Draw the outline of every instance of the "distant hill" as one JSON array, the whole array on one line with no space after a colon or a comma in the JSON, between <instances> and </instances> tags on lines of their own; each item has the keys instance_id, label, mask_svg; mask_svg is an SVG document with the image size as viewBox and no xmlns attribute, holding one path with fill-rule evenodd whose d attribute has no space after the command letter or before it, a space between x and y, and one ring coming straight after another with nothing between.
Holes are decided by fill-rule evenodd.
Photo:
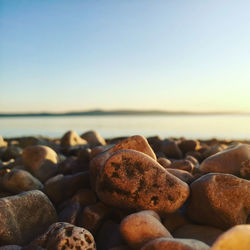
<instances>
[{"instance_id":1,"label":"distant hill","mask_svg":"<svg viewBox=\"0 0 250 250\"><path fill-rule=\"evenodd\" d=\"M105 116L110 115L114 116L121 115L137 115L135 116L142 115L227 115L231 114L235 115L240 114L250 115L250 113L236 112L201 112L179 111L169 111L151 110L147 111L139 110L115 110L111 111L99 110L91 110L89 111L76 112L54 113L47 112L37 113L0 113L0 118L3 117L53 117L74 116Z\"/></svg>"}]
</instances>

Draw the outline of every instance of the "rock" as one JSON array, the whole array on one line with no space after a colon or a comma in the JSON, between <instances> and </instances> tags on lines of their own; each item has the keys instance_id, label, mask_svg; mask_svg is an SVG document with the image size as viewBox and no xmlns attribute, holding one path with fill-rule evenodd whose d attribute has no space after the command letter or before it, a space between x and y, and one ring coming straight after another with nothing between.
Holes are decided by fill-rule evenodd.
<instances>
[{"instance_id":1,"label":"rock","mask_svg":"<svg viewBox=\"0 0 250 250\"><path fill-rule=\"evenodd\" d=\"M241 177L246 179L250 179L250 160L245 160L247 161L244 161L241 163L240 172Z\"/></svg>"},{"instance_id":2,"label":"rock","mask_svg":"<svg viewBox=\"0 0 250 250\"><path fill-rule=\"evenodd\" d=\"M120 227L120 231L123 237L129 246L133 248L140 248L146 243L154 239L156 239L162 237L168 237L172 238L171 234L168 231L162 224L161 224L159 215L153 211L147 210L136 213L134 213L124 218L121 222Z\"/></svg>"},{"instance_id":3,"label":"rock","mask_svg":"<svg viewBox=\"0 0 250 250\"><path fill-rule=\"evenodd\" d=\"M155 160L156 160L156 157L152 149L145 138L141 136L133 136L123 140L106 151L100 154L99 154L91 160L90 165L90 180L91 186L94 191L96 191L96 180L100 174L101 170L104 165L104 164L111 155L116 152L123 149L132 149L146 154Z\"/></svg>"},{"instance_id":4,"label":"rock","mask_svg":"<svg viewBox=\"0 0 250 250\"><path fill-rule=\"evenodd\" d=\"M176 211L185 201L189 195L189 187L188 185L169 173L158 163L146 154L133 150L120 150L112 155L106 162L100 177L97 182L97 196L105 203L122 209L135 210L150 209L162 214L170 213Z\"/></svg>"},{"instance_id":5,"label":"rock","mask_svg":"<svg viewBox=\"0 0 250 250\"><path fill-rule=\"evenodd\" d=\"M78 226L83 227L90 231L93 235L95 235L97 231L105 219L111 214L112 210L107 206L101 202L98 202L98 203L85 207L80 216L79 214L79 218L77 224Z\"/></svg>"},{"instance_id":6,"label":"rock","mask_svg":"<svg viewBox=\"0 0 250 250\"><path fill-rule=\"evenodd\" d=\"M167 168L166 170L171 174L175 176L184 182L188 183L188 184L192 182L194 179L193 175L187 171L179 169L175 169Z\"/></svg>"},{"instance_id":7,"label":"rock","mask_svg":"<svg viewBox=\"0 0 250 250\"><path fill-rule=\"evenodd\" d=\"M81 206L79 202L73 202L75 203L70 203L59 213L58 217L58 221L61 222L67 222L73 224L77 223L76 222L77 217L80 212L81 208Z\"/></svg>"},{"instance_id":8,"label":"rock","mask_svg":"<svg viewBox=\"0 0 250 250\"><path fill-rule=\"evenodd\" d=\"M193 173L194 169L194 166L190 161L186 160L179 160L177 161L173 161L170 166L167 167L169 168L183 170L187 171L191 173Z\"/></svg>"},{"instance_id":9,"label":"rock","mask_svg":"<svg viewBox=\"0 0 250 250\"><path fill-rule=\"evenodd\" d=\"M2 148L4 148L8 146L8 143L4 140L2 136L0 136L0 148L4 147Z\"/></svg>"},{"instance_id":10,"label":"rock","mask_svg":"<svg viewBox=\"0 0 250 250\"><path fill-rule=\"evenodd\" d=\"M185 225L190 223L190 222L186 216L182 211L179 210L173 213L168 214L163 217L163 224L171 234L173 232L177 229Z\"/></svg>"},{"instance_id":11,"label":"rock","mask_svg":"<svg viewBox=\"0 0 250 250\"><path fill-rule=\"evenodd\" d=\"M250 225L238 225L231 228L231 229L227 231L218 238L211 248L211 250L236 250L234 249L241 250L249 250L250 242Z\"/></svg>"},{"instance_id":12,"label":"rock","mask_svg":"<svg viewBox=\"0 0 250 250\"><path fill-rule=\"evenodd\" d=\"M40 191L36 190L22 193L21 194L0 199L0 219L1 223L0 228L0 245L6 245L10 244L25 245L45 230L48 226L56 221L57 217L56 212L53 206L45 194Z\"/></svg>"},{"instance_id":13,"label":"rock","mask_svg":"<svg viewBox=\"0 0 250 250\"><path fill-rule=\"evenodd\" d=\"M91 149L90 158L91 159L92 159L99 154L104 152L113 147L114 145L112 144L108 144L110 145L101 146L97 146Z\"/></svg>"},{"instance_id":14,"label":"rock","mask_svg":"<svg viewBox=\"0 0 250 250\"><path fill-rule=\"evenodd\" d=\"M152 148L154 152L160 152L161 150L162 138L158 136L153 136L155 137L151 137L147 138L147 140L149 144Z\"/></svg>"},{"instance_id":15,"label":"rock","mask_svg":"<svg viewBox=\"0 0 250 250\"><path fill-rule=\"evenodd\" d=\"M192 224L188 224L184 225L173 232L173 236L176 238L182 238L195 239L203 242L211 246L214 242L223 232L222 230L212 227L208 226L204 226Z\"/></svg>"},{"instance_id":16,"label":"rock","mask_svg":"<svg viewBox=\"0 0 250 250\"><path fill-rule=\"evenodd\" d=\"M176 142L172 140L166 139L162 141L161 150L165 155L167 158L180 159L183 157L182 153Z\"/></svg>"},{"instance_id":17,"label":"rock","mask_svg":"<svg viewBox=\"0 0 250 250\"><path fill-rule=\"evenodd\" d=\"M17 194L21 192L26 191L38 189L42 189L43 185L39 180L34 177L28 172L24 170L14 169L7 172L6 173L3 177L0 177L0 185L7 191Z\"/></svg>"},{"instance_id":18,"label":"rock","mask_svg":"<svg viewBox=\"0 0 250 250\"><path fill-rule=\"evenodd\" d=\"M49 182L45 183L44 191L55 205L73 196L77 191L78 190L82 188L88 188L89 186L89 173L87 172L83 172L72 175L68 175L64 176L61 175L55 178L55 177Z\"/></svg>"},{"instance_id":19,"label":"rock","mask_svg":"<svg viewBox=\"0 0 250 250\"><path fill-rule=\"evenodd\" d=\"M195 150L199 149L200 145L199 141L195 140L182 140L182 141L178 143L178 145L184 155L188 152L191 151L197 151Z\"/></svg>"},{"instance_id":20,"label":"rock","mask_svg":"<svg viewBox=\"0 0 250 250\"><path fill-rule=\"evenodd\" d=\"M247 161L245 160L250 160L250 146L245 144L240 144L240 145L229 147L227 149L216 154L211 156L204 160L200 166L200 169L205 172L213 172L226 173L230 174L239 175L241 167L242 162Z\"/></svg>"},{"instance_id":21,"label":"rock","mask_svg":"<svg viewBox=\"0 0 250 250\"><path fill-rule=\"evenodd\" d=\"M12 159L16 159L22 155L22 149L19 147L12 145L8 147L7 147L3 153L2 156L3 161L8 161Z\"/></svg>"},{"instance_id":22,"label":"rock","mask_svg":"<svg viewBox=\"0 0 250 250\"><path fill-rule=\"evenodd\" d=\"M0 247L0 250L22 250L22 247L17 245L7 245Z\"/></svg>"},{"instance_id":23,"label":"rock","mask_svg":"<svg viewBox=\"0 0 250 250\"><path fill-rule=\"evenodd\" d=\"M210 146L205 149L207 150L203 150L201 151L203 159L205 159L224 150L228 147L225 145L215 144L217 145Z\"/></svg>"},{"instance_id":24,"label":"rock","mask_svg":"<svg viewBox=\"0 0 250 250\"><path fill-rule=\"evenodd\" d=\"M85 250L96 250L94 238L90 232L83 228L77 227L71 224L62 222L58 222L51 225L45 233L30 243L30 247L40 246L48 250L56 250L69 249L80 250L78 249Z\"/></svg>"},{"instance_id":25,"label":"rock","mask_svg":"<svg viewBox=\"0 0 250 250\"><path fill-rule=\"evenodd\" d=\"M87 143L87 141L83 139L74 131L70 130L71 131L66 132L61 139L61 147L65 148L79 145L86 145Z\"/></svg>"},{"instance_id":26,"label":"rock","mask_svg":"<svg viewBox=\"0 0 250 250\"><path fill-rule=\"evenodd\" d=\"M171 165L171 161L166 158L161 157L157 159L157 162L166 169L167 168Z\"/></svg>"},{"instance_id":27,"label":"rock","mask_svg":"<svg viewBox=\"0 0 250 250\"><path fill-rule=\"evenodd\" d=\"M24 149L22 156L22 159L26 170L28 171L37 178L41 181L44 182L48 179L56 174L57 170L57 166L58 160L57 153L52 149L46 146L32 146Z\"/></svg>"},{"instance_id":28,"label":"rock","mask_svg":"<svg viewBox=\"0 0 250 250\"><path fill-rule=\"evenodd\" d=\"M158 239L150 241L141 248L141 250L208 250L210 249L209 246L202 242L197 240L189 239L181 239L163 238L158 238Z\"/></svg>"},{"instance_id":29,"label":"rock","mask_svg":"<svg viewBox=\"0 0 250 250\"><path fill-rule=\"evenodd\" d=\"M85 133L81 135L81 139L82 138L87 141L91 148L92 147L98 146L102 146L106 145L106 143L105 139L101 137L99 133L95 131L89 131L85 132Z\"/></svg>"},{"instance_id":30,"label":"rock","mask_svg":"<svg viewBox=\"0 0 250 250\"><path fill-rule=\"evenodd\" d=\"M188 216L194 221L200 224L204 224L209 225L223 229L226 229L235 225L245 223L250 212L250 181L245 180L229 174L218 174L210 173L199 178L190 185L191 191L191 198L187 208Z\"/></svg>"}]
</instances>

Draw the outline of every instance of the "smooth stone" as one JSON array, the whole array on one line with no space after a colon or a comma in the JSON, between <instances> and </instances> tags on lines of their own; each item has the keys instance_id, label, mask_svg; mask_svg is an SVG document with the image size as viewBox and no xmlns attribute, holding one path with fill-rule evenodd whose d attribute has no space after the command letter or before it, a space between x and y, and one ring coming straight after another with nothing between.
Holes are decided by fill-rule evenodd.
<instances>
[{"instance_id":1,"label":"smooth stone","mask_svg":"<svg viewBox=\"0 0 250 250\"><path fill-rule=\"evenodd\" d=\"M46 230L48 226L55 222L57 218L56 212L52 204L46 195L40 191L36 190L22 193L21 194L0 199L0 222L1 220L0 229L0 244L3 245L11 244L24 245L28 243L37 236L45 230Z\"/></svg>"},{"instance_id":2,"label":"smooth stone","mask_svg":"<svg viewBox=\"0 0 250 250\"><path fill-rule=\"evenodd\" d=\"M24 149L22 156L23 163L25 167L25 171L26 169L28 171L42 182L44 182L48 179L56 174L57 170L58 157L56 152L52 149L50 147L44 146L31 146Z\"/></svg>"},{"instance_id":3,"label":"smooth stone","mask_svg":"<svg viewBox=\"0 0 250 250\"><path fill-rule=\"evenodd\" d=\"M77 223L78 226L83 227L90 231L94 236L102 224L105 219L108 218L109 215L111 215L112 211L110 208L101 202L98 202L98 203L91 205L85 207L82 212L79 216Z\"/></svg>"},{"instance_id":4,"label":"smooth stone","mask_svg":"<svg viewBox=\"0 0 250 250\"><path fill-rule=\"evenodd\" d=\"M241 167L242 162L247 161L245 160L250 160L250 145L244 144L234 146L230 147L218 153L207 158L201 163L200 168L202 171L207 172L211 172L226 173L230 174L239 175L239 174Z\"/></svg>"},{"instance_id":5,"label":"smooth stone","mask_svg":"<svg viewBox=\"0 0 250 250\"><path fill-rule=\"evenodd\" d=\"M11 192L15 194L26 191L38 189L42 189L43 188L43 184L36 178L26 171L25 170L13 169L8 172L2 177L0 177L0 184L6 191Z\"/></svg>"},{"instance_id":6,"label":"smooth stone","mask_svg":"<svg viewBox=\"0 0 250 250\"><path fill-rule=\"evenodd\" d=\"M226 229L235 225L245 223L250 212L250 181L228 174L214 173L210 173L199 178L190 185L191 191L191 197L187 209L188 216L194 221L200 224L210 225L222 229Z\"/></svg>"},{"instance_id":7,"label":"smooth stone","mask_svg":"<svg viewBox=\"0 0 250 250\"><path fill-rule=\"evenodd\" d=\"M250 160L245 160L247 161L244 161L241 163L240 174L241 177L246 179L250 179Z\"/></svg>"},{"instance_id":8,"label":"smooth stone","mask_svg":"<svg viewBox=\"0 0 250 250\"><path fill-rule=\"evenodd\" d=\"M173 140L166 139L162 141L161 150L165 155L167 158L180 159L184 156L183 155L182 152L178 146L177 142Z\"/></svg>"},{"instance_id":9,"label":"smooth stone","mask_svg":"<svg viewBox=\"0 0 250 250\"><path fill-rule=\"evenodd\" d=\"M125 139L121 141L117 144L115 145L111 148L93 158L90 163L90 180L91 186L94 191L96 191L96 182L98 177L101 173L101 170L107 160L111 155L120 150L125 149L132 149L146 154L153 159L156 160L156 156L152 149L148 143L145 137L137 135Z\"/></svg>"},{"instance_id":10,"label":"smooth stone","mask_svg":"<svg viewBox=\"0 0 250 250\"><path fill-rule=\"evenodd\" d=\"M44 190L43 190L48 196L54 204L57 204L69 198L70 198L80 189L89 187L89 174L86 170L85 172L81 172L73 175L67 175L65 176L61 175L53 177L50 181L45 183Z\"/></svg>"},{"instance_id":11,"label":"smooth stone","mask_svg":"<svg viewBox=\"0 0 250 250\"><path fill-rule=\"evenodd\" d=\"M153 210L161 214L171 213L177 210L185 202L189 195L189 186L178 178L174 176L167 171L158 163L146 154L133 150L120 150L112 155L107 161L104 166L100 177L97 182L97 194L100 200L101 200L105 203L118 208L132 210L139 210L146 209Z\"/></svg>"},{"instance_id":12,"label":"smooth stone","mask_svg":"<svg viewBox=\"0 0 250 250\"><path fill-rule=\"evenodd\" d=\"M180 239L162 238L158 238L158 239L150 241L141 248L141 250L209 250L210 248L209 246L202 242L197 240L191 239Z\"/></svg>"},{"instance_id":13,"label":"smooth stone","mask_svg":"<svg viewBox=\"0 0 250 250\"><path fill-rule=\"evenodd\" d=\"M172 233L175 239L176 238L180 238L195 239L203 242L211 246L215 241L224 231L220 229L214 227L206 226L191 224L186 224L176 230Z\"/></svg>"},{"instance_id":14,"label":"smooth stone","mask_svg":"<svg viewBox=\"0 0 250 250\"><path fill-rule=\"evenodd\" d=\"M95 204L97 200L96 194L91 190L89 189L81 189L76 192L76 193L71 199L71 203L78 202L80 203L81 207L85 207L89 205Z\"/></svg>"},{"instance_id":15,"label":"smooth stone","mask_svg":"<svg viewBox=\"0 0 250 250\"><path fill-rule=\"evenodd\" d=\"M173 163L169 160L169 159L161 157L157 159L157 162L166 169L167 168Z\"/></svg>"},{"instance_id":16,"label":"smooth stone","mask_svg":"<svg viewBox=\"0 0 250 250\"><path fill-rule=\"evenodd\" d=\"M60 145L62 145L60 146L64 148L80 145L86 145L87 143L87 141L80 137L75 131L71 130L67 132L62 136Z\"/></svg>"},{"instance_id":17,"label":"smooth stone","mask_svg":"<svg viewBox=\"0 0 250 250\"><path fill-rule=\"evenodd\" d=\"M69 223L62 222L58 222L51 225L45 233L34 240L30 243L30 247L36 246L40 246L48 250L61 250L65 249L66 250L70 249L81 250L95 250L96 248L94 238L90 232L83 228L75 226Z\"/></svg>"},{"instance_id":18,"label":"smooth stone","mask_svg":"<svg viewBox=\"0 0 250 250\"><path fill-rule=\"evenodd\" d=\"M211 248L211 250L249 250L250 248L250 225L238 225L233 227L229 230L222 234L216 241Z\"/></svg>"},{"instance_id":19,"label":"smooth stone","mask_svg":"<svg viewBox=\"0 0 250 250\"><path fill-rule=\"evenodd\" d=\"M140 212L134 213L129 215L122 220L120 226L120 230L122 237L126 240L127 244L133 248L140 248L146 243L154 239L162 237L168 237L172 238L171 234L168 231L162 224L160 221L160 218L158 214L151 210L145 210Z\"/></svg>"},{"instance_id":20,"label":"smooth stone","mask_svg":"<svg viewBox=\"0 0 250 250\"><path fill-rule=\"evenodd\" d=\"M200 146L200 142L196 140L188 140L184 139L186 140L181 140L178 144L179 147L184 155L188 152L190 151L194 151L198 150Z\"/></svg>"},{"instance_id":21,"label":"smooth stone","mask_svg":"<svg viewBox=\"0 0 250 250\"><path fill-rule=\"evenodd\" d=\"M184 182L189 184L190 183L194 180L194 178L192 174L187 171L179 169L175 169L167 168L166 170L171 174L175 176Z\"/></svg>"},{"instance_id":22,"label":"smooth stone","mask_svg":"<svg viewBox=\"0 0 250 250\"><path fill-rule=\"evenodd\" d=\"M22 151L23 151L20 147L13 145L11 145L7 147L4 152L3 152L1 157L3 161L8 161L12 159L16 159L22 155Z\"/></svg>"},{"instance_id":23,"label":"smooth stone","mask_svg":"<svg viewBox=\"0 0 250 250\"><path fill-rule=\"evenodd\" d=\"M82 138L87 141L91 148L97 146L102 146L106 145L106 142L104 138L102 137L101 136L98 132L94 131L88 131L84 133L81 135L81 139Z\"/></svg>"},{"instance_id":24,"label":"smooth stone","mask_svg":"<svg viewBox=\"0 0 250 250\"><path fill-rule=\"evenodd\" d=\"M147 140L149 144L152 148L154 152L158 152L157 153L161 151L162 138L158 136L154 136L152 137L148 137Z\"/></svg>"},{"instance_id":25,"label":"smooth stone","mask_svg":"<svg viewBox=\"0 0 250 250\"><path fill-rule=\"evenodd\" d=\"M58 221L61 222L65 222L73 224L76 224L76 220L81 210L81 206L79 202L69 203L59 214L58 217Z\"/></svg>"},{"instance_id":26,"label":"smooth stone","mask_svg":"<svg viewBox=\"0 0 250 250\"><path fill-rule=\"evenodd\" d=\"M177 161L173 161L170 166L167 167L169 168L183 170L187 171L191 173L193 173L194 169L194 167L193 163L188 160L179 160Z\"/></svg>"},{"instance_id":27,"label":"smooth stone","mask_svg":"<svg viewBox=\"0 0 250 250\"><path fill-rule=\"evenodd\" d=\"M8 146L8 144L1 135L0 137L0 148L4 147L4 148Z\"/></svg>"}]
</instances>

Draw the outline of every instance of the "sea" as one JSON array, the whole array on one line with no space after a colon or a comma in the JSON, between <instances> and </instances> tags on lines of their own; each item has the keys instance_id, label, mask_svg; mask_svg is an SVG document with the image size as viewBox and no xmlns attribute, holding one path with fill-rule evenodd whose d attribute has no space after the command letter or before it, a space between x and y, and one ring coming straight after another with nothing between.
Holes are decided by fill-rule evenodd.
<instances>
[{"instance_id":1,"label":"sea","mask_svg":"<svg viewBox=\"0 0 250 250\"><path fill-rule=\"evenodd\" d=\"M183 137L193 139L208 139L212 138L225 139L229 139L250 140L250 115L236 114L238 115L137 115L120 115L90 116L75 116L53 117L0 117L0 135L5 138L9 138L27 136L39 136L60 138L63 134L69 130L74 130L79 134L92 130L96 131L105 138L111 138L123 136L142 135L148 137L157 135L163 138L174 137Z\"/></svg>"}]
</instances>

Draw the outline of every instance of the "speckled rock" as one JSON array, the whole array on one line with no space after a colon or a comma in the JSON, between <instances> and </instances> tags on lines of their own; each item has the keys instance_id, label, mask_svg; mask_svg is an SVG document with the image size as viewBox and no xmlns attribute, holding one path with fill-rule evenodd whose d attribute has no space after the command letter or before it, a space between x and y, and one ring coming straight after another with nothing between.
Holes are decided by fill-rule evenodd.
<instances>
[{"instance_id":1,"label":"speckled rock","mask_svg":"<svg viewBox=\"0 0 250 250\"><path fill-rule=\"evenodd\" d=\"M124 218L121 222L120 227L120 231L127 244L133 248L140 248L146 243L151 240L162 237L168 237L172 238L171 234L168 231L162 224L161 224L159 215L153 211L149 210L145 210L140 212L134 213Z\"/></svg>"},{"instance_id":2,"label":"speckled rock","mask_svg":"<svg viewBox=\"0 0 250 250\"><path fill-rule=\"evenodd\" d=\"M65 250L69 249L76 250L96 250L94 238L91 233L85 229L80 227L77 227L71 224L62 222L58 222L51 225L45 233L30 243L30 246L40 246L49 250L60 250L65 249Z\"/></svg>"},{"instance_id":3,"label":"speckled rock","mask_svg":"<svg viewBox=\"0 0 250 250\"><path fill-rule=\"evenodd\" d=\"M216 154L211 156L204 160L200 166L200 169L205 172L213 172L226 173L230 174L239 175L241 167L242 162L247 161L245 160L250 160L250 145L242 144L230 147Z\"/></svg>"},{"instance_id":4,"label":"speckled rock","mask_svg":"<svg viewBox=\"0 0 250 250\"><path fill-rule=\"evenodd\" d=\"M46 195L39 191L35 190L22 193L18 195L8 197L0 199L0 245L15 244L20 245L24 245L44 231L48 226L56 221L57 217L56 212L52 204L49 200Z\"/></svg>"},{"instance_id":5,"label":"speckled rock","mask_svg":"<svg viewBox=\"0 0 250 250\"><path fill-rule=\"evenodd\" d=\"M65 148L66 147L70 147L80 145L86 145L87 143L87 141L80 137L75 131L71 130L67 132L66 132L61 139L61 147Z\"/></svg>"},{"instance_id":6,"label":"speckled rock","mask_svg":"<svg viewBox=\"0 0 250 250\"><path fill-rule=\"evenodd\" d=\"M100 177L97 182L97 195L103 202L116 207L124 209L133 209L137 210L148 209L153 210L161 214L170 213L176 211L185 201L189 195L189 186L178 178L169 173L158 163L146 154L133 150L120 150L112 155L107 161L104 166Z\"/></svg>"},{"instance_id":7,"label":"speckled rock","mask_svg":"<svg viewBox=\"0 0 250 250\"><path fill-rule=\"evenodd\" d=\"M202 242L197 240L191 239L180 239L162 238L158 238L158 239L150 241L141 248L141 250L208 250L210 249L209 246Z\"/></svg>"},{"instance_id":8,"label":"speckled rock","mask_svg":"<svg viewBox=\"0 0 250 250\"><path fill-rule=\"evenodd\" d=\"M41 181L44 182L52 176L54 176L57 170L58 157L56 152L52 149L46 146L31 146L24 149L22 156L23 163L25 167L25 169Z\"/></svg>"},{"instance_id":9,"label":"speckled rock","mask_svg":"<svg viewBox=\"0 0 250 250\"><path fill-rule=\"evenodd\" d=\"M238 225L231 228L231 229L227 231L218 238L211 248L211 250L249 250L250 248L250 225Z\"/></svg>"},{"instance_id":10,"label":"speckled rock","mask_svg":"<svg viewBox=\"0 0 250 250\"><path fill-rule=\"evenodd\" d=\"M240 171L240 175L241 177L246 179L250 179L250 160L246 160L247 161L243 161L241 164Z\"/></svg>"},{"instance_id":11,"label":"speckled rock","mask_svg":"<svg viewBox=\"0 0 250 250\"><path fill-rule=\"evenodd\" d=\"M85 132L85 133L81 135L81 139L82 138L87 141L90 146L91 147L93 147L103 145L101 146L106 145L106 142L104 138L102 137L101 136L98 132L94 131L89 131Z\"/></svg>"},{"instance_id":12,"label":"speckled rock","mask_svg":"<svg viewBox=\"0 0 250 250\"><path fill-rule=\"evenodd\" d=\"M26 170L12 169L14 170L10 170L2 177L0 177L0 185L7 191L17 194L21 192L26 191L38 189L42 189L43 188L43 184L36 178L32 176L29 172L25 171Z\"/></svg>"},{"instance_id":13,"label":"speckled rock","mask_svg":"<svg viewBox=\"0 0 250 250\"><path fill-rule=\"evenodd\" d=\"M155 154L152 149L149 145L146 139L146 138L136 135L138 136L133 136L123 140L106 151L100 154L99 154L91 160L90 165L90 180L91 186L94 191L96 190L96 180L100 174L101 173L101 169L104 165L104 164L111 155L116 152L123 149L132 149L146 154L150 157L156 160L156 158Z\"/></svg>"},{"instance_id":14,"label":"speckled rock","mask_svg":"<svg viewBox=\"0 0 250 250\"><path fill-rule=\"evenodd\" d=\"M223 229L226 229L237 224L243 224L245 223L250 212L250 181L227 174L216 174L210 173L199 178L190 185L191 189L191 195L190 202L187 208L188 216L194 221L200 224L210 225L216 227Z\"/></svg>"},{"instance_id":15,"label":"speckled rock","mask_svg":"<svg viewBox=\"0 0 250 250\"><path fill-rule=\"evenodd\" d=\"M180 238L195 239L203 242L211 246L215 241L223 232L223 230L216 228L208 226L197 225L193 224L187 224L182 226L173 232L173 236L176 238Z\"/></svg>"}]
</instances>

